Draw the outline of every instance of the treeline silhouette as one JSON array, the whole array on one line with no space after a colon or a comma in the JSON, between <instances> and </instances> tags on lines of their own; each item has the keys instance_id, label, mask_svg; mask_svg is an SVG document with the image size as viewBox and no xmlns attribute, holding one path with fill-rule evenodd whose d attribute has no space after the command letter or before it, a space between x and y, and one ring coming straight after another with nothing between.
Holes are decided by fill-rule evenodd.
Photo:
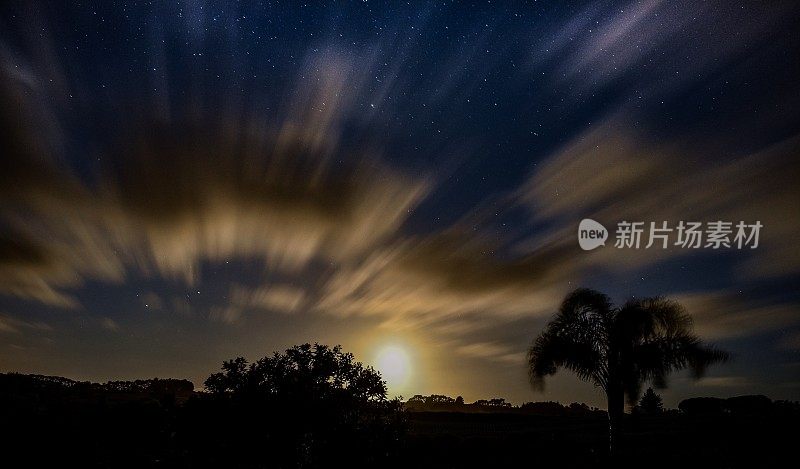
<instances>
[{"instance_id":1,"label":"treeline silhouette","mask_svg":"<svg viewBox=\"0 0 800 469\"><path fill-rule=\"evenodd\" d=\"M177 379L162 379L156 378L143 380L125 381L109 381L105 383L96 383L85 381L77 381L63 377L28 374L9 373L0 375L0 390L5 398L11 399L24 405L25 401L31 399L81 398L85 399L100 398L107 400L118 400L122 401L140 399L153 399L163 403L179 401L183 402L190 398L195 390L192 381Z\"/></svg>"},{"instance_id":2,"label":"treeline silhouette","mask_svg":"<svg viewBox=\"0 0 800 469\"><path fill-rule=\"evenodd\" d=\"M606 412L582 403L574 402L566 406L560 403L551 401L545 402L526 402L519 406L514 405L503 398L481 399L466 404L462 396L454 398L444 395L416 395L405 401L405 409L411 412L460 412L522 414L555 416L576 415L585 415L593 413L599 416L605 416Z\"/></svg>"},{"instance_id":3,"label":"treeline silhouette","mask_svg":"<svg viewBox=\"0 0 800 469\"><path fill-rule=\"evenodd\" d=\"M709 397L692 398L681 401L678 407L682 412L692 416L715 416L728 415L751 416L771 416L794 415L800 414L800 404L797 402L782 400L773 401L764 395L747 395L733 397L725 399Z\"/></svg>"}]
</instances>

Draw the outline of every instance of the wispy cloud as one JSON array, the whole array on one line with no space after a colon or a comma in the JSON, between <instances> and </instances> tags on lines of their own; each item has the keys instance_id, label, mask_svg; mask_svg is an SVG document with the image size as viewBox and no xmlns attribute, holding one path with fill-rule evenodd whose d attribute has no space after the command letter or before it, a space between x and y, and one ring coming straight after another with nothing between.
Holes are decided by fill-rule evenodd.
<instances>
[{"instance_id":1,"label":"wispy cloud","mask_svg":"<svg viewBox=\"0 0 800 469\"><path fill-rule=\"evenodd\" d=\"M307 295L305 290L291 285L284 285L273 283L268 285L255 288L250 288L240 285L233 286L231 293L231 301L234 305L242 308L259 309L264 309L274 311L281 313L292 313L297 311L304 303Z\"/></svg>"},{"instance_id":2,"label":"wispy cloud","mask_svg":"<svg viewBox=\"0 0 800 469\"><path fill-rule=\"evenodd\" d=\"M31 331L52 331L53 329L49 324L38 321L28 321L16 318L9 315L0 314L0 332L16 334L23 334L26 330Z\"/></svg>"},{"instance_id":3,"label":"wispy cloud","mask_svg":"<svg viewBox=\"0 0 800 469\"><path fill-rule=\"evenodd\" d=\"M102 328L108 331L117 332L121 330L121 328L117 322L110 318L101 318L100 324Z\"/></svg>"},{"instance_id":4,"label":"wispy cloud","mask_svg":"<svg viewBox=\"0 0 800 469\"><path fill-rule=\"evenodd\" d=\"M518 365L524 363L525 358L525 354L514 350L505 345L494 342L479 342L460 346L455 349L457 353L467 357L479 358L497 362Z\"/></svg>"},{"instance_id":5,"label":"wispy cloud","mask_svg":"<svg viewBox=\"0 0 800 469\"><path fill-rule=\"evenodd\" d=\"M699 380L697 384L700 386L709 387L736 388L748 386L752 384L746 377L738 376L723 376L721 377L705 377Z\"/></svg>"},{"instance_id":6,"label":"wispy cloud","mask_svg":"<svg viewBox=\"0 0 800 469\"><path fill-rule=\"evenodd\" d=\"M782 330L788 327L800 325L800 310L798 305L789 303L776 302L766 304L747 299L733 292L719 291L688 294L671 295L684 305L693 316L696 331L702 336L709 339L726 339L752 336L766 332Z\"/></svg>"}]
</instances>

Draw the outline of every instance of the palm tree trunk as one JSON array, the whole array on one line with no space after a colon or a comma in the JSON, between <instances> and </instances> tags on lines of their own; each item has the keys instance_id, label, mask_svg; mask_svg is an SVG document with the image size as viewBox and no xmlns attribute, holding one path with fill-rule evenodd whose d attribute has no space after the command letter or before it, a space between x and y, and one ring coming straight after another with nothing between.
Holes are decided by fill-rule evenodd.
<instances>
[{"instance_id":1,"label":"palm tree trunk","mask_svg":"<svg viewBox=\"0 0 800 469\"><path fill-rule=\"evenodd\" d=\"M609 424L609 455L613 457L619 451L620 445L620 427L624 411L624 392L620 389L613 388L607 391L608 416Z\"/></svg>"}]
</instances>

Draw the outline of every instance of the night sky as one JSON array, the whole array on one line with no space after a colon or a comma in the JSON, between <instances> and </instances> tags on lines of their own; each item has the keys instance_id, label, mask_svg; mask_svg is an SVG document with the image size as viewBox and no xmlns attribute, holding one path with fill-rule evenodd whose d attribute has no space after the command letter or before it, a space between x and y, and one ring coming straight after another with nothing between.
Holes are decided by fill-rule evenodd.
<instances>
[{"instance_id":1,"label":"night sky","mask_svg":"<svg viewBox=\"0 0 800 469\"><path fill-rule=\"evenodd\" d=\"M448 394L469 400L502 396L516 403L533 400L583 401L603 407L602 392L562 372L541 393L528 387L524 352L570 290L583 285L606 292L617 301L661 294L680 300L694 317L696 331L707 341L732 352L735 358L696 383L685 374L674 375L664 396L669 406L688 396L763 393L775 399L800 399L800 210L800 60L800 6L793 2L346 2L104 2L3 2L0 18L0 369L99 381L155 377L188 378L197 386L226 359L241 355L253 360L304 341L338 344L377 368L381 350L402 350L410 374L390 384L390 394ZM763 223L756 249L614 248L613 239L592 252L579 249L576 229L583 218L595 219L614 232L617 222L742 221Z\"/></svg>"}]
</instances>

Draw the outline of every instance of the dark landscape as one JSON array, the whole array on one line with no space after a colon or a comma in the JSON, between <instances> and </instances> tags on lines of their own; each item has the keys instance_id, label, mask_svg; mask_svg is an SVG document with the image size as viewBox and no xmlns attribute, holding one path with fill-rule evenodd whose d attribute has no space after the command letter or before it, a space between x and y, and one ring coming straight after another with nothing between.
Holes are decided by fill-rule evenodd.
<instances>
[{"instance_id":1,"label":"dark landscape","mask_svg":"<svg viewBox=\"0 0 800 469\"><path fill-rule=\"evenodd\" d=\"M281 403L279 410L253 406L237 410L250 415L246 418L231 412L231 403L221 402L207 392L194 392L192 383L184 380L157 379L99 384L41 375L0 374L0 399L2 403L4 457L8 461L27 461L26 466L70 464L76 467L357 467L429 467L433 468L486 467L515 467L535 456L536 466L556 464L568 467L602 467L612 462L607 455L608 422L606 412L577 403L565 406L555 402L531 402L516 407L499 400L461 404L446 396L416 396L403 404L387 401L363 408L359 422L343 427L326 418L310 416L302 410L322 403L297 401ZM772 401L764 396L740 396L729 398L690 398L681 402L678 409L643 410L638 406L625 416L622 448L613 460L614 467L640 467L644 459L649 467L779 467L796 453L800 407L798 402Z\"/></svg>"}]
</instances>

